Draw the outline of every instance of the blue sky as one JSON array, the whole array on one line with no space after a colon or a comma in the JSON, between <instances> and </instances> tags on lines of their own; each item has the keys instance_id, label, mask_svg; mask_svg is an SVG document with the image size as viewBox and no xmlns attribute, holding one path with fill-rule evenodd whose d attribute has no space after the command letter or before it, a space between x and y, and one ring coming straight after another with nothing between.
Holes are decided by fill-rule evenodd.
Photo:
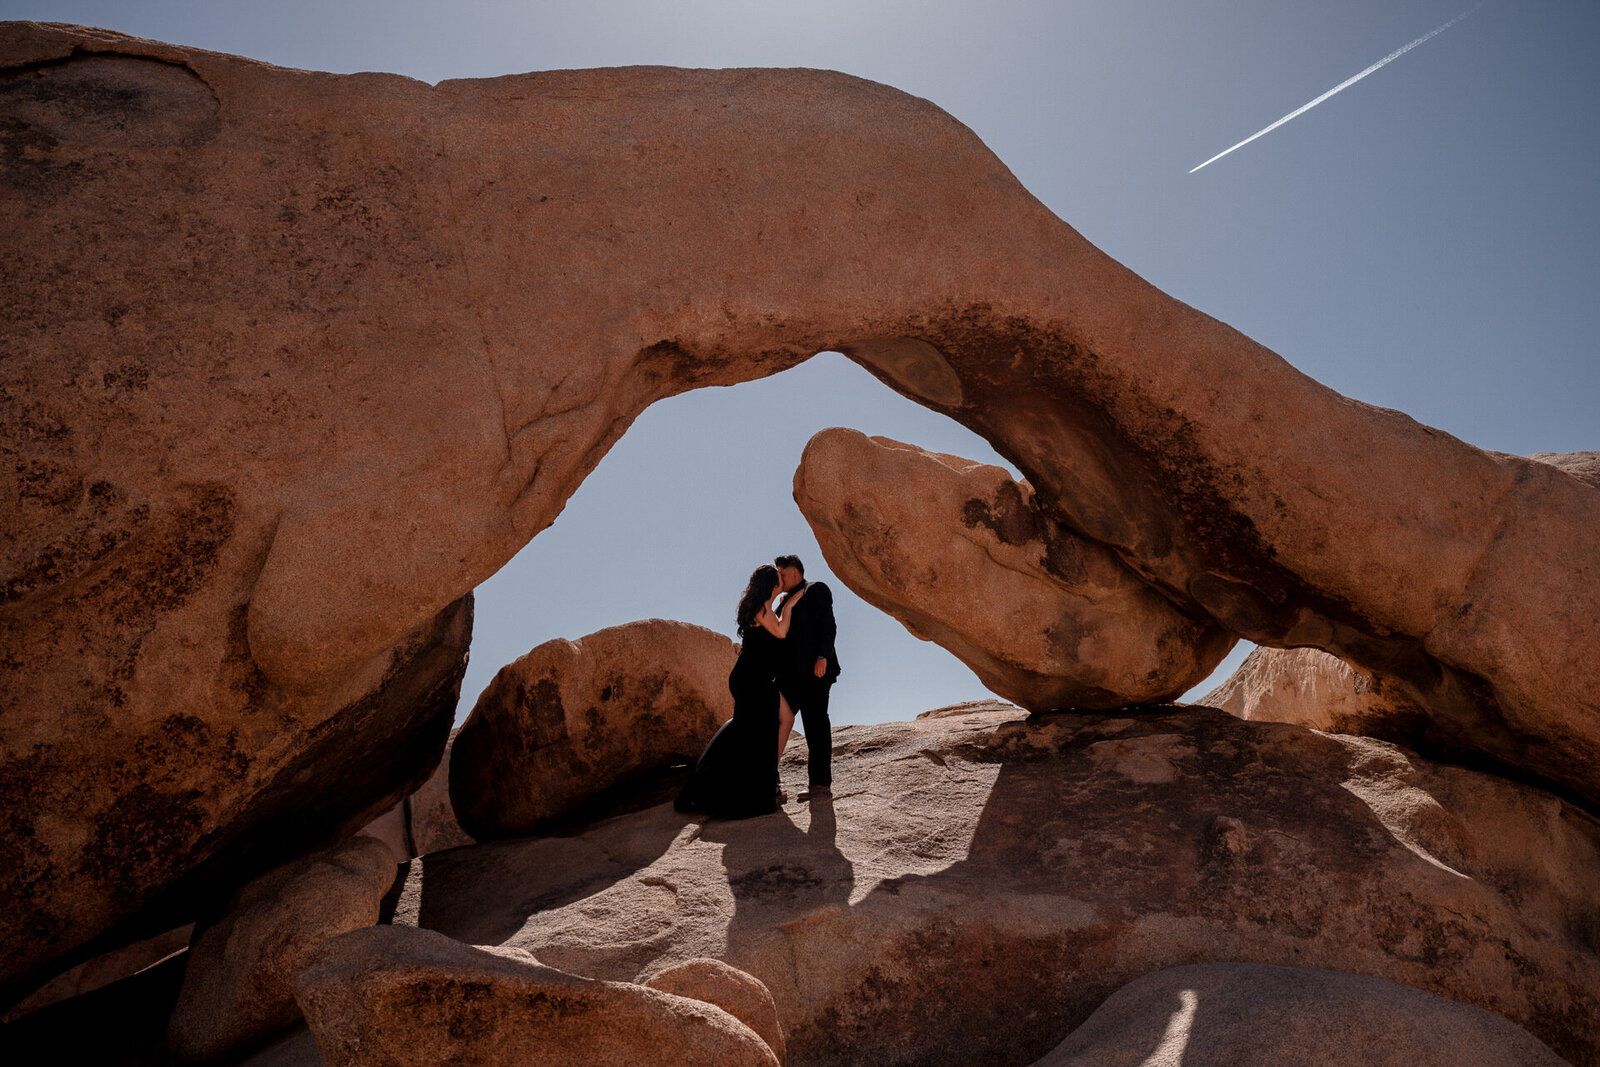
<instances>
[{"instance_id":1,"label":"blue sky","mask_svg":"<svg viewBox=\"0 0 1600 1067\"><path fill-rule=\"evenodd\" d=\"M879 80L932 100L974 129L1037 197L1086 237L1166 291L1253 336L1314 377L1353 397L1400 410L1482 447L1520 453L1599 448L1600 224L1600 5L1591 0L1492 0L1454 27L1277 130L1191 176L1190 169L1471 6L1471 0L1287 0L962 3L646 2L520 3L0 0L0 16L83 23L308 69L392 71L431 81L545 69L634 64L822 67ZM803 442L824 425L846 425L973 457L995 458L979 438L891 393L840 357L826 354L776 379L678 396L647 411L579 491L557 522L479 590L477 626L461 715L498 667L540 642L647 616L679 618L731 632L733 605L751 567L781 551L797 551L826 579L814 542L788 491ZM835 584L845 671L832 702L837 722L882 721L984 694L974 677L949 655L916 639Z\"/></svg>"}]
</instances>

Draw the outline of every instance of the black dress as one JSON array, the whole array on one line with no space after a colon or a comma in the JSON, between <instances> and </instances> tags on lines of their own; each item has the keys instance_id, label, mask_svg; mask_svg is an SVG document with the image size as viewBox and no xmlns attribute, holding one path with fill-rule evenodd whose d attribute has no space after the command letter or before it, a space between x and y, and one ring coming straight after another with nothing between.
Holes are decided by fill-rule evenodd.
<instances>
[{"instance_id":1,"label":"black dress","mask_svg":"<svg viewBox=\"0 0 1600 1067\"><path fill-rule=\"evenodd\" d=\"M674 805L681 812L707 812L735 819L770 813L776 809L778 722L778 690L776 679L781 641L761 627L755 627L744 639L728 682L734 701L734 713L708 743Z\"/></svg>"}]
</instances>

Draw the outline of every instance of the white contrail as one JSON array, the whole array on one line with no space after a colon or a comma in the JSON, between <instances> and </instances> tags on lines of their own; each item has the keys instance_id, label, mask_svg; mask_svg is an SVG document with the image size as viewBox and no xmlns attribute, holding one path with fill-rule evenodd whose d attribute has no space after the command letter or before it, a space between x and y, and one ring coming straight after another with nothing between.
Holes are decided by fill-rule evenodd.
<instances>
[{"instance_id":1,"label":"white contrail","mask_svg":"<svg viewBox=\"0 0 1600 1067\"><path fill-rule=\"evenodd\" d=\"M1455 25L1483 6L1488 0L1481 0L1478 4L1452 19L1384 57L1365 69L1263 129L1192 169L1188 173L1193 173L1272 131L1309 110Z\"/></svg>"}]
</instances>

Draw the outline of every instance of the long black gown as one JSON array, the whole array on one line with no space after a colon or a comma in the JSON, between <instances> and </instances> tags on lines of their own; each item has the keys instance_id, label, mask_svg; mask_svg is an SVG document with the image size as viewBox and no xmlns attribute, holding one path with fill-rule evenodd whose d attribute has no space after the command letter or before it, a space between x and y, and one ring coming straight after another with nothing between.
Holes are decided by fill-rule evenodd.
<instances>
[{"instance_id":1,"label":"long black gown","mask_svg":"<svg viewBox=\"0 0 1600 1067\"><path fill-rule=\"evenodd\" d=\"M779 690L776 681L780 641L764 629L755 626L745 637L728 682L734 701L734 713L708 743L674 805L682 812L705 812L731 818L742 818L770 813L776 809Z\"/></svg>"}]
</instances>

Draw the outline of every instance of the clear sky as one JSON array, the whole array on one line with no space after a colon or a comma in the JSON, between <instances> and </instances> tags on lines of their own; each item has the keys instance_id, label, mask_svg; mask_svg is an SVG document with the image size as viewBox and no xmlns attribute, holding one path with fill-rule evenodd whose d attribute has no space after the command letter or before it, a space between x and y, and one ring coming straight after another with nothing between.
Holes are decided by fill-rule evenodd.
<instances>
[{"instance_id":1,"label":"clear sky","mask_svg":"<svg viewBox=\"0 0 1600 1067\"><path fill-rule=\"evenodd\" d=\"M1189 170L1470 8L1475 0L1119 0L1046 2L602 0L569 3L306 0L0 0L0 16L83 23L308 69L393 71L430 81L547 69L634 64L827 67L884 82L934 101L972 128L1044 204L1102 248L1172 295L1235 326L1342 393L1402 411L1482 447L1519 453L1600 449L1595 412L1600 396L1600 4L1593 0L1497 0L1303 115L1192 175ZM540 642L649 616L685 619L731 633L734 604L751 568L785 550L801 554L812 577L830 578L788 488L803 444L816 429L841 424L995 462L983 440L889 391L839 356L826 354L775 379L678 396L647 411L573 498L560 518L478 591L477 625L460 715L499 667ZM833 697L836 722L883 721L985 693L954 657L919 641L835 582L844 673Z\"/></svg>"}]
</instances>

